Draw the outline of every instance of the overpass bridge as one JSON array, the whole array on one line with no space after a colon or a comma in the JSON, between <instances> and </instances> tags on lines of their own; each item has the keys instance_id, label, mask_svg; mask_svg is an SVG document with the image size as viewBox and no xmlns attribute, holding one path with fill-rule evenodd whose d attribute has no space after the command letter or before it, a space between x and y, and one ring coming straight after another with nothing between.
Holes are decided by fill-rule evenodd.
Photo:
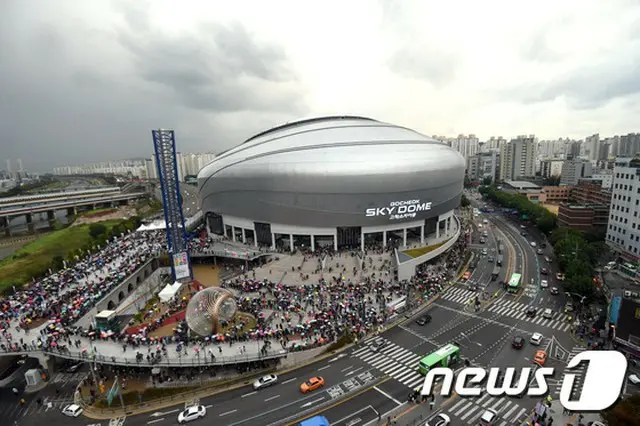
<instances>
[{"instance_id":1,"label":"overpass bridge","mask_svg":"<svg viewBox=\"0 0 640 426\"><path fill-rule=\"evenodd\" d=\"M0 210L39 205L43 205L62 201L66 201L85 198L95 198L103 196L119 195L124 192L118 187L104 187L84 190L64 191L30 195L0 198Z\"/></svg>"},{"instance_id":2,"label":"overpass bridge","mask_svg":"<svg viewBox=\"0 0 640 426\"><path fill-rule=\"evenodd\" d=\"M60 210L66 210L68 215L73 215L77 213L77 209L81 207L87 207L91 209L102 207L115 207L119 205L126 205L137 199L143 198L148 195L143 192L139 193L120 193L112 195L105 195L89 197L85 196L71 199L46 203L32 204L20 207L4 208L0 208L0 228L5 228L5 232L9 237L11 234L10 222L12 218L20 216L25 216L29 230L33 232L33 214L46 213L49 220L55 219L55 211Z\"/></svg>"}]
</instances>

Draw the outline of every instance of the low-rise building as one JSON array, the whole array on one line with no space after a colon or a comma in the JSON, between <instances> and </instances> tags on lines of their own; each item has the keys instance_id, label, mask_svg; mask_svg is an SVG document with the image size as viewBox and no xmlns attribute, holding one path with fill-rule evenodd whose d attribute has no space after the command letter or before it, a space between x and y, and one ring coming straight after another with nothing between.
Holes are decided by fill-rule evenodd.
<instances>
[{"instance_id":1,"label":"low-rise building","mask_svg":"<svg viewBox=\"0 0 640 426\"><path fill-rule=\"evenodd\" d=\"M570 194L571 187L567 186L544 186L543 188L545 195L546 199L545 203L557 204L568 201Z\"/></svg>"},{"instance_id":2,"label":"low-rise building","mask_svg":"<svg viewBox=\"0 0 640 426\"><path fill-rule=\"evenodd\" d=\"M583 204L589 204L606 205L608 209L611 202L612 193L602 187L602 181L591 178L587 179L579 179L577 186L572 187L569 198L572 203Z\"/></svg>"},{"instance_id":3,"label":"low-rise building","mask_svg":"<svg viewBox=\"0 0 640 426\"><path fill-rule=\"evenodd\" d=\"M546 202L546 195L544 191L543 187L527 181L521 181L505 180L502 187L505 192L507 192L526 196L529 200L535 203L542 202Z\"/></svg>"},{"instance_id":4,"label":"low-rise building","mask_svg":"<svg viewBox=\"0 0 640 426\"><path fill-rule=\"evenodd\" d=\"M600 230L605 231L608 223L609 205L589 204L579 204L561 203L558 208L557 223L559 227L568 227L591 232Z\"/></svg>"}]
</instances>

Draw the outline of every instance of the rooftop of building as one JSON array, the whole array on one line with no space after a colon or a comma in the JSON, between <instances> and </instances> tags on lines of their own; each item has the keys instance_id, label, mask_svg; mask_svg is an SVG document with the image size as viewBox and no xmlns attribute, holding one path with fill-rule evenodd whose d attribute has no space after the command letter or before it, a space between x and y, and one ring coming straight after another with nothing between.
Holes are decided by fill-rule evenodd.
<instances>
[{"instance_id":1,"label":"rooftop of building","mask_svg":"<svg viewBox=\"0 0 640 426\"><path fill-rule=\"evenodd\" d=\"M526 181L517 181L507 180L503 182L512 188L520 190L540 190L543 188L542 187L536 184Z\"/></svg>"},{"instance_id":2,"label":"rooftop of building","mask_svg":"<svg viewBox=\"0 0 640 426\"><path fill-rule=\"evenodd\" d=\"M589 204L567 203L561 203L561 206L573 210L584 210L598 208L605 208L609 209L609 204L599 204L593 203Z\"/></svg>"}]
</instances>

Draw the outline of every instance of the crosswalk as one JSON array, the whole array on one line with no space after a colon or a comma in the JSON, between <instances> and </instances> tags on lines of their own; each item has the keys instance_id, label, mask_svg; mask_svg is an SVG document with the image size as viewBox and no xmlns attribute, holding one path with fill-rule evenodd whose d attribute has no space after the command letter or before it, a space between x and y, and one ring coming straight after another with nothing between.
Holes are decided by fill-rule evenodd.
<instances>
[{"instance_id":1,"label":"crosswalk","mask_svg":"<svg viewBox=\"0 0 640 426\"><path fill-rule=\"evenodd\" d=\"M385 340L385 345L377 352L371 351L370 347L366 346L353 352L351 356L356 356L370 365L403 384L413 389L424 382L424 377L418 371L418 365L421 357L410 351L397 345L391 341Z\"/></svg>"},{"instance_id":2,"label":"crosswalk","mask_svg":"<svg viewBox=\"0 0 640 426\"><path fill-rule=\"evenodd\" d=\"M451 287L447 290L441 294L440 299L447 300L456 303L464 304L468 302L473 298L475 298L478 293L474 291L458 287Z\"/></svg>"},{"instance_id":3,"label":"crosswalk","mask_svg":"<svg viewBox=\"0 0 640 426\"><path fill-rule=\"evenodd\" d=\"M75 384L79 383L86 377L87 373L85 372L80 372L78 373L58 373L51 379L51 383L62 385L69 384Z\"/></svg>"},{"instance_id":4,"label":"crosswalk","mask_svg":"<svg viewBox=\"0 0 640 426\"><path fill-rule=\"evenodd\" d=\"M535 298L539 290L538 286L535 284L526 284L528 285L524 286L524 291L523 289L524 296L531 298Z\"/></svg>"},{"instance_id":5,"label":"crosswalk","mask_svg":"<svg viewBox=\"0 0 640 426\"><path fill-rule=\"evenodd\" d=\"M513 399L506 397L493 397L486 393L477 399L463 398L447 410L449 415L458 419L458 421L453 423L457 425L462 424L477 424L479 419L488 408L497 412L499 420L492 424L499 426L513 425L522 423L527 414L527 409L520 406Z\"/></svg>"},{"instance_id":6,"label":"crosswalk","mask_svg":"<svg viewBox=\"0 0 640 426\"><path fill-rule=\"evenodd\" d=\"M575 369L570 370L571 373L576 374L573 387L573 393L576 393L581 390L585 372L586 366L585 362ZM568 363L575 356L580 353L586 350L586 347L582 346L577 346L572 349L568 358ZM559 395L561 388L562 384L562 380L559 380L556 385L556 394Z\"/></svg>"},{"instance_id":7,"label":"crosswalk","mask_svg":"<svg viewBox=\"0 0 640 426\"><path fill-rule=\"evenodd\" d=\"M570 327L567 315L563 313L553 312L551 318L547 319L542 317L542 313L540 311L537 316L532 318L526 315L526 311L529 306L528 304L516 302L508 299L500 299L488 308L488 312L493 312L499 315L509 316L516 319L526 321L538 325L555 329L559 331L568 331Z\"/></svg>"}]
</instances>

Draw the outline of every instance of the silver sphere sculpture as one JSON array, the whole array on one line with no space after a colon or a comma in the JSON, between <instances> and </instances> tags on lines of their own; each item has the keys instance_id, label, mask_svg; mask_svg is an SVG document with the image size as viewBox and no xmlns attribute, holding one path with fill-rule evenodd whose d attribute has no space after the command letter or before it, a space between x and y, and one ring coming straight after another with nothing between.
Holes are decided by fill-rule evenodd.
<instances>
[{"instance_id":1,"label":"silver sphere sculpture","mask_svg":"<svg viewBox=\"0 0 640 426\"><path fill-rule=\"evenodd\" d=\"M201 336L209 336L215 333L218 327L220 321L230 322L234 317L237 311L237 307L234 295L229 290L217 287L210 287L202 290L195 294L188 304L186 312L186 320L189 327L193 332Z\"/></svg>"}]
</instances>

